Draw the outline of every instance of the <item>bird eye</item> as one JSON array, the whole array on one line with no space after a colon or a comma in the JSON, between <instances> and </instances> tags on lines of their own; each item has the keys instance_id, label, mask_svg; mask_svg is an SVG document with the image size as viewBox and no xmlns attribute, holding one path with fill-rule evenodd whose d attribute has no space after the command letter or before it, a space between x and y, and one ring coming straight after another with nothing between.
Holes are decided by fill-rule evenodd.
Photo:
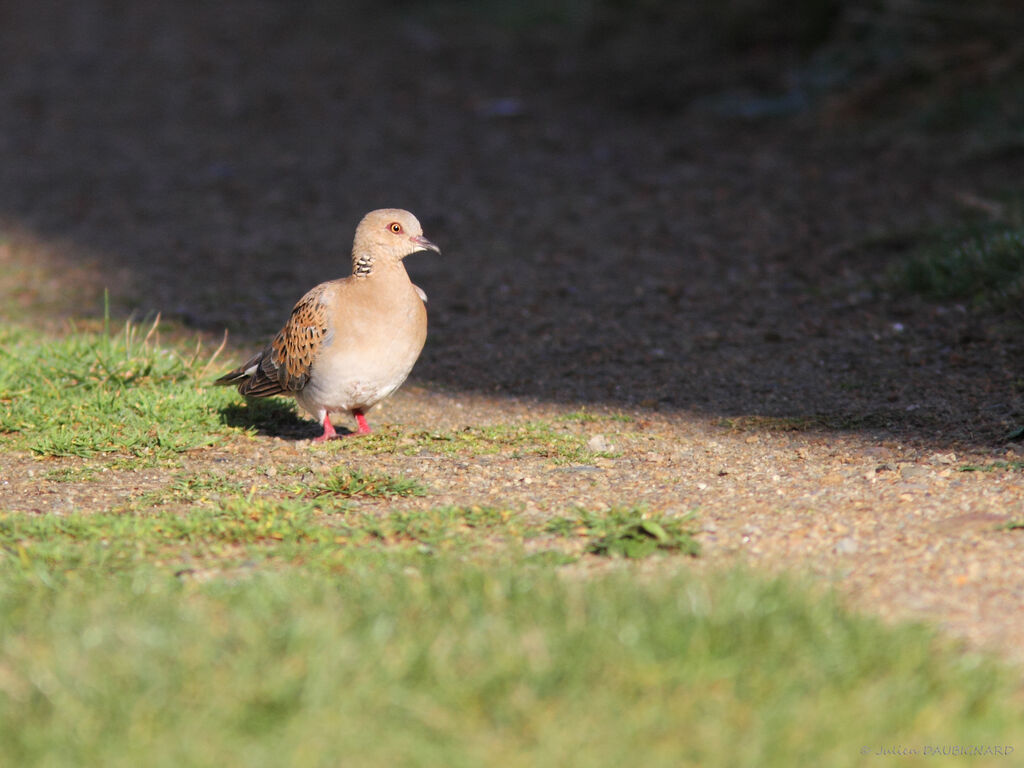
<instances>
[{"instance_id":1,"label":"bird eye","mask_svg":"<svg viewBox=\"0 0 1024 768\"><path fill-rule=\"evenodd\" d=\"M389 226L390 231L396 234L400 234L403 230L402 225L397 222L392 222Z\"/></svg>"}]
</instances>

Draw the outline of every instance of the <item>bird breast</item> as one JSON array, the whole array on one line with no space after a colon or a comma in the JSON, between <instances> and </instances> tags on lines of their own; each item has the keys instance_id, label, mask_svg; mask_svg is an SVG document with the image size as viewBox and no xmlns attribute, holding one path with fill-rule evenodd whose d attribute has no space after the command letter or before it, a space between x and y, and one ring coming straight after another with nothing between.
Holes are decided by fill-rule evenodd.
<instances>
[{"instance_id":1,"label":"bird breast","mask_svg":"<svg viewBox=\"0 0 1024 768\"><path fill-rule=\"evenodd\" d=\"M299 398L300 404L312 413L324 408L330 411L349 411L353 409L368 409L394 392L407 378L422 350L426 336L426 310L411 283L406 279L404 288L390 301L383 301L372 295L364 296L354 290L350 295L339 297L338 309L331 321L326 345L312 367L310 378Z\"/></svg>"}]
</instances>

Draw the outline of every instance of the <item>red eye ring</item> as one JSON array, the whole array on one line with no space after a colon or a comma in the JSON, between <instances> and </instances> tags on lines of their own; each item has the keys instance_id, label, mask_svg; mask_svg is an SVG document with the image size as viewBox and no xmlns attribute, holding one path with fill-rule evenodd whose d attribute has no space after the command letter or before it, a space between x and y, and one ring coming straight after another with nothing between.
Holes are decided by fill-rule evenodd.
<instances>
[{"instance_id":1,"label":"red eye ring","mask_svg":"<svg viewBox=\"0 0 1024 768\"><path fill-rule=\"evenodd\" d=\"M388 229L395 234L402 234L403 228L401 224L397 222L393 222L388 225Z\"/></svg>"}]
</instances>

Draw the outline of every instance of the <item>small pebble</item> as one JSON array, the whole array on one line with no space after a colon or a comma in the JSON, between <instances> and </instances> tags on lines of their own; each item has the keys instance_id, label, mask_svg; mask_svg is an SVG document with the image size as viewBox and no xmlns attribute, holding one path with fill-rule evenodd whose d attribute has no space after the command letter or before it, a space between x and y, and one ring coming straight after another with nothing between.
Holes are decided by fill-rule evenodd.
<instances>
[{"instance_id":1,"label":"small pebble","mask_svg":"<svg viewBox=\"0 0 1024 768\"><path fill-rule=\"evenodd\" d=\"M852 554L858 551L859 547L858 543L852 538L848 537L844 537L837 542L835 546L835 550L837 554Z\"/></svg>"},{"instance_id":2,"label":"small pebble","mask_svg":"<svg viewBox=\"0 0 1024 768\"><path fill-rule=\"evenodd\" d=\"M914 478L919 478L924 477L930 474L930 470L926 467L918 465L909 465L901 468L900 471L900 476L905 479Z\"/></svg>"}]
</instances>

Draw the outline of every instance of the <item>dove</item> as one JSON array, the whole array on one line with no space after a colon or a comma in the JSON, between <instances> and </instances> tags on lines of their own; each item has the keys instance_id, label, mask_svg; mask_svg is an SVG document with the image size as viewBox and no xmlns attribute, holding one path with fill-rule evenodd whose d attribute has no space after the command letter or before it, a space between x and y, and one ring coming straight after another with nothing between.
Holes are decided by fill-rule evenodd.
<instances>
[{"instance_id":1,"label":"dove","mask_svg":"<svg viewBox=\"0 0 1024 768\"><path fill-rule=\"evenodd\" d=\"M296 303L287 322L267 347L242 365L217 379L215 385L235 385L245 397L290 396L323 426L323 433L313 441L322 442L337 436L330 414L351 414L357 422L357 434L371 433L365 413L400 387L410 373L424 346L427 331L426 294L411 282L402 261L408 254L429 250L440 254L440 249L423 235L422 227L414 214L402 209L378 209L366 214L357 226L352 251L352 275L316 285Z\"/></svg>"}]
</instances>

